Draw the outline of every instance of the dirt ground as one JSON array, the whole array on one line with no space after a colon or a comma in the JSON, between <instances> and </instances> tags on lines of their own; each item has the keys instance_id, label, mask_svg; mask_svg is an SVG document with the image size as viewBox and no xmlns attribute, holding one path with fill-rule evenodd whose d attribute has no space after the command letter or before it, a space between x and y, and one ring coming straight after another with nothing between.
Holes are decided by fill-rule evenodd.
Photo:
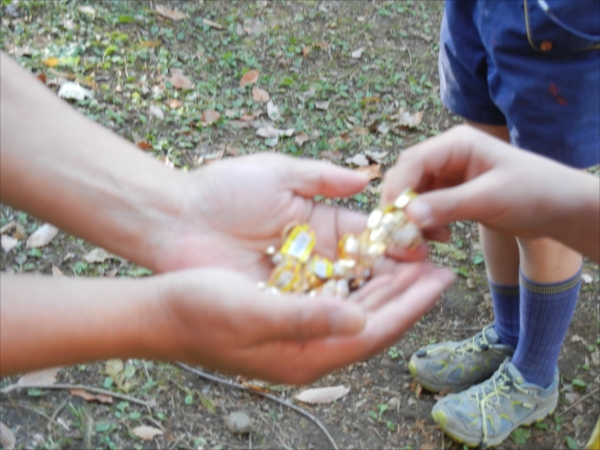
<instances>
[{"instance_id":1,"label":"dirt ground","mask_svg":"<svg viewBox=\"0 0 600 450\"><path fill-rule=\"evenodd\" d=\"M438 29L444 4L438 1L285 1L169 2L162 5L172 11L158 13L156 2L2 1L0 38L2 49L37 75L54 91L71 79L94 91L94 98L73 103L83 113L135 143L143 150L180 170L193 170L218 159L269 150L307 158L325 159L344 166L354 167L347 159L368 152L377 153L382 172L391 165L403 148L443 131L459 121L440 104L437 69ZM85 400L64 389L17 389L0 394L0 420L13 431L18 449L132 448L137 449L209 449L332 448L333 444L315 423L282 403L224 384L206 380L171 363L132 360L61 368L57 383L101 389L132 398L112 398L112 404ZM447 244L432 244L432 261L453 268L460 277L428 315L386 352L327 376L311 387L346 385L350 392L335 403L313 406L291 400L302 388L268 385L271 395L291 402L319 420L340 448L375 449L462 449L441 432L429 415L436 398L412 384L406 362L420 346L449 339L458 340L469 337L493 320L476 226L466 222L453 225L453 239ZM560 403L555 413L533 427L518 429L499 449L544 449L583 448L600 413L600 275L597 266L587 261L583 270L586 275L577 309L560 357ZM150 271L109 255L95 260L86 257L94 246L62 232L43 249L26 250L23 242L1 256L1 272L59 273L69 276L149 276ZM261 72L257 85L268 92L280 111L279 127L293 127L307 139L283 138L276 143L257 136L252 122L243 117L267 109L252 99L251 87L239 88L240 78L251 68ZM375 178L364 193L337 203L367 212L378 203L380 178ZM40 224L38 219L0 204L0 226L15 220L29 236ZM225 425L225 418L236 410L249 415L252 432L234 435ZM166 78L177 68L195 84L189 91L176 90ZM147 441L137 438L132 430L145 424L163 433ZM399 125L396 116L401 110L412 123ZM17 382L18 376L0 380L3 389ZM220 112L220 119L213 123L206 114L207 110Z\"/></svg>"}]
</instances>

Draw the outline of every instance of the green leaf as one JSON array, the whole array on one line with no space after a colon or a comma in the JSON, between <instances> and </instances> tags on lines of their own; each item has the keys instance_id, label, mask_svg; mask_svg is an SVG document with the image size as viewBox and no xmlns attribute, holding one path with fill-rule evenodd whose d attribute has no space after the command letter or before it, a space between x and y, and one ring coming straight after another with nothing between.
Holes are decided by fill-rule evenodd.
<instances>
[{"instance_id":1,"label":"green leaf","mask_svg":"<svg viewBox=\"0 0 600 450\"><path fill-rule=\"evenodd\" d=\"M193 401L193 395L187 395L185 398L184 403L187 405L192 405Z\"/></svg>"},{"instance_id":2,"label":"green leaf","mask_svg":"<svg viewBox=\"0 0 600 450\"><path fill-rule=\"evenodd\" d=\"M112 424L107 422L100 422L95 425L95 431L98 432L104 432L108 431L112 428Z\"/></svg>"},{"instance_id":3,"label":"green leaf","mask_svg":"<svg viewBox=\"0 0 600 450\"><path fill-rule=\"evenodd\" d=\"M395 423L391 421L387 421L386 424L387 428L391 431L395 431L396 427Z\"/></svg>"},{"instance_id":4,"label":"green leaf","mask_svg":"<svg viewBox=\"0 0 600 450\"><path fill-rule=\"evenodd\" d=\"M130 413L129 412L128 418L132 420L136 420L140 418L141 417L141 413L137 411L135 411Z\"/></svg>"},{"instance_id":5,"label":"green leaf","mask_svg":"<svg viewBox=\"0 0 600 450\"><path fill-rule=\"evenodd\" d=\"M118 18L118 22L121 23L130 23L135 21L135 18L131 16L127 15L119 15Z\"/></svg>"},{"instance_id":6,"label":"green leaf","mask_svg":"<svg viewBox=\"0 0 600 450\"><path fill-rule=\"evenodd\" d=\"M32 388L33 389L28 389L27 392L28 395L34 397L38 396L42 396L44 395L44 391L40 389Z\"/></svg>"},{"instance_id":7,"label":"green leaf","mask_svg":"<svg viewBox=\"0 0 600 450\"><path fill-rule=\"evenodd\" d=\"M136 370L134 366L132 365L127 365L124 371L124 374L125 378L129 379L130 378L136 373Z\"/></svg>"},{"instance_id":8,"label":"green leaf","mask_svg":"<svg viewBox=\"0 0 600 450\"><path fill-rule=\"evenodd\" d=\"M578 450L580 447L575 439L574 439L570 437L566 437L565 441L569 449L574 450Z\"/></svg>"},{"instance_id":9,"label":"green leaf","mask_svg":"<svg viewBox=\"0 0 600 450\"><path fill-rule=\"evenodd\" d=\"M364 194L357 194L353 196L354 199L359 202L365 204L368 202L368 197Z\"/></svg>"},{"instance_id":10,"label":"green leaf","mask_svg":"<svg viewBox=\"0 0 600 450\"><path fill-rule=\"evenodd\" d=\"M472 261L474 265L478 265L483 263L484 262L484 258L482 254L477 254L473 256Z\"/></svg>"},{"instance_id":11,"label":"green leaf","mask_svg":"<svg viewBox=\"0 0 600 450\"><path fill-rule=\"evenodd\" d=\"M582 380L578 378L576 378L572 380L572 385L583 388L587 387L587 384Z\"/></svg>"},{"instance_id":12,"label":"green leaf","mask_svg":"<svg viewBox=\"0 0 600 450\"><path fill-rule=\"evenodd\" d=\"M369 412L368 410L368 415L371 419L376 420L378 420L378 416L377 413L371 410Z\"/></svg>"},{"instance_id":13,"label":"green leaf","mask_svg":"<svg viewBox=\"0 0 600 450\"><path fill-rule=\"evenodd\" d=\"M548 425L544 422L536 422L534 425L536 428L544 430L548 430L549 429Z\"/></svg>"},{"instance_id":14,"label":"green leaf","mask_svg":"<svg viewBox=\"0 0 600 450\"><path fill-rule=\"evenodd\" d=\"M42 253L40 249L38 248L32 248L28 253L29 256L34 256L32 257L40 258L42 257Z\"/></svg>"},{"instance_id":15,"label":"green leaf","mask_svg":"<svg viewBox=\"0 0 600 450\"><path fill-rule=\"evenodd\" d=\"M106 377L103 383L103 387L106 389L108 389L113 386L114 381L112 377L108 376L109 377Z\"/></svg>"}]
</instances>

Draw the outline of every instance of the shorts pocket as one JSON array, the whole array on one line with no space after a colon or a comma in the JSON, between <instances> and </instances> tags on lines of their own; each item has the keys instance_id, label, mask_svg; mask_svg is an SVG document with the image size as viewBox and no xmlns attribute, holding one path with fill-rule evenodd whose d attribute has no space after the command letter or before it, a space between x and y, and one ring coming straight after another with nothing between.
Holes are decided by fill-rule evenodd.
<instances>
[{"instance_id":1,"label":"shorts pocket","mask_svg":"<svg viewBox=\"0 0 600 450\"><path fill-rule=\"evenodd\" d=\"M525 24L529 43L534 50L549 55L559 55L600 49L600 0L523 0Z\"/></svg>"}]
</instances>

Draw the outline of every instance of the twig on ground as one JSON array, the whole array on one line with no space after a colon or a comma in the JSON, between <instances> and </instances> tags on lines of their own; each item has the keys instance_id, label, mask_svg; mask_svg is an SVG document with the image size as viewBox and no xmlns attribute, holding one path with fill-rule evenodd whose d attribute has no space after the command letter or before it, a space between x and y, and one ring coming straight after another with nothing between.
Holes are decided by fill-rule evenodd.
<instances>
[{"instance_id":1,"label":"twig on ground","mask_svg":"<svg viewBox=\"0 0 600 450\"><path fill-rule=\"evenodd\" d=\"M280 443L284 449L289 450L294 450L286 444L283 439L280 435L263 416L262 414L258 414L258 416L277 437Z\"/></svg>"},{"instance_id":2,"label":"twig on ground","mask_svg":"<svg viewBox=\"0 0 600 450\"><path fill-rule=\"evenodd\" d=\"M215 382L227 385L227 386L238 389L267 398L291 409L306 417L318 426L323 432L325 434L335 450L340 450L336 442L322 423L315 417L306 411L287 401L270 394L255 390L238 383L233 382L226 379L211 375L182 363L177 362L176 365L205 379Z\"/></svg>"},{"instance_id":3,"label":"twig on ground","mask_svg":"<svg viewBox=\"0 0 600 450\"><path fill-rule=\"evenodd\" d=\"M591 396L597 393L600 389L600 387L595 389L591 392L582 397L577 401L572 404L567 408L559 413L554 415L554 417L559 417L567 412Z\"/></svg>"},{"instance_id":4,"label":"twig on ground","mask_svg":"<svg viewBox=\"0 0 600 450\"><path fill-rule=\"evenodd\" d=\"M98 394L102 394L119 399L151 408L151 405L147 402L140 399L106 390L85 385L67 384L40 385L32 384L12 384L0 390L0 394L6 394L14 390L27 389L56 389L75 390L77 389L84 390Z\"/></svg>"}]
</instances>

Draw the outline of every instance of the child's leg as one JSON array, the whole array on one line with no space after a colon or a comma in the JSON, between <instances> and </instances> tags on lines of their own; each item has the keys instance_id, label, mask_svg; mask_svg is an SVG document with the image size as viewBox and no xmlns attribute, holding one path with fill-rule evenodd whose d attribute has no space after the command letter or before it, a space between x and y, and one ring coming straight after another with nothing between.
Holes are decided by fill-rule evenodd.
<instances>
[{"instance_id":1,"label":"child's leg","mask_svg":"<svg viewBox=\"0 0 600 450\"><path fill-rule=\"evenodd\" d=\"M527 381L545 387L552 383L561 347L575 309L580 285L582 256L554 240L543 238L541 239L518 239L521 252L521 327L519 341L512 362L520 371Z\"/></svg>"},{"instance_id":2,"label":"child's leg","mask_svg":"<svg viewBox=\"0 0 600 450\"><path fill-rule=\"evenodd\" d=\"M517 348L520 328L520 306L519 273L520 256L517 242L514 236L498 232L479 224L479 230L486 267L494 313L494 327L501 343ZM489 125L466 121L470 125L507 142L510 141L508 127L501 125Z\"/></svg>"}]
</instances>

